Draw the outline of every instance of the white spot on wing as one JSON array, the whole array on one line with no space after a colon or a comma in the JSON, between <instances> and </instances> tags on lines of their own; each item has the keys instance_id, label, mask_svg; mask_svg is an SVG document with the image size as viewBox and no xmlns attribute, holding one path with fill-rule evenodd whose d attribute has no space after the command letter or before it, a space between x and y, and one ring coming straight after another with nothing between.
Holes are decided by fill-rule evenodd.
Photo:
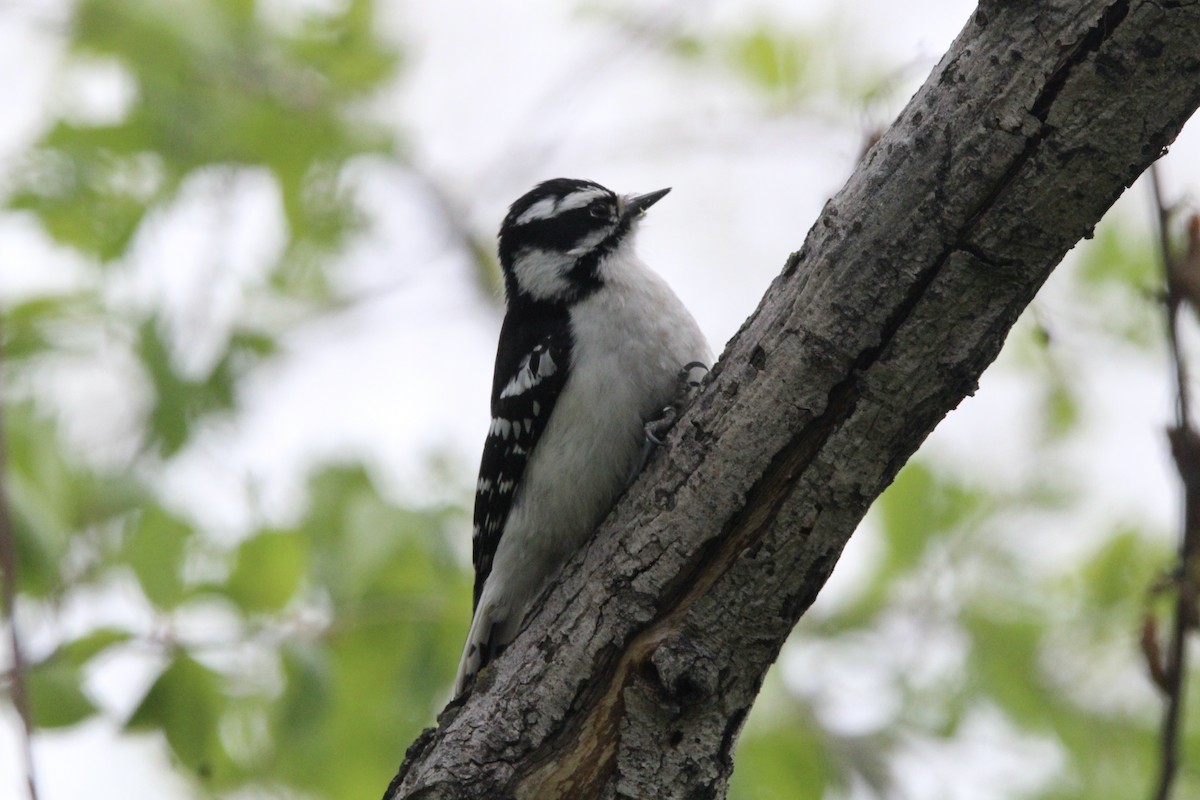
<instances>
[{"instance_id":1,"label":"white spot on wing","mask_svg":"<svg viewBox=\"0 0 1200 800\"><path fill-rule=\"evenodd\" d=\"M539 384L541 380L554 374L557 370L557 366L547 351L541 347L523 359L516 375L511 378L499 396L503 399L521 394ZM538 355L536 374L530 362L534 354Z\"/></svg>"},{"instance_id":2,"label":"white spot on wing","mask_svg":"<svg viewBox=\"0 0 1200 800\"><path fill-rule=\"evenodd\" d=\"M507 439L514 428L514 424L506 419L497 417L493 419L489 430L489 434L503 439Z\"/></svg>"}]
</instances>

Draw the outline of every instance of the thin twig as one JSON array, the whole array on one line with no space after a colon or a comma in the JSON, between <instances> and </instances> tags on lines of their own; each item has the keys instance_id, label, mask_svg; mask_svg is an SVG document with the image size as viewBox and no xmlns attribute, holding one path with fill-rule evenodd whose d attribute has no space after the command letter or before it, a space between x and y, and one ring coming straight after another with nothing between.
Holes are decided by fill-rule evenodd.
<instances>
[{"instance_id":1,"label":"thin twig","mask_svg":"<svg viewBox=\"0 0 1200 800\"><path fill-rule=\"evenodd\" d=\"M7 475L4 418L3 368L2 347L0 347L0 586L2 590L4 623L8 629L12 659L10 675L10 692L13 704L21 720L23 732L22 743L24 766L30 800L37 800L38 795L32 748L33 726L30 706L26 683L26 667L23 657L15 616L17 566L16 561L15 532L8 502L5 479Z\"/></svg>"},{"instance_id":2,"label":"thin twig","mask_svg":"<svg viewBox=\"0 0 1200 800\"><path fill-rule=\"evenodd\" d=\"M1176 380L1176 426L1180 428L1190 427L1189 395L1185 362L1182 356L1178 336L1178 322L1179 310L1182 300L1174 280L1175 272L1169 230L1171 210L1164 200L1157 165L1150 166L1150 181L1156 207L1156 218L1160 251L1166 286L1167 331Z\"/></svg>"},{"instance_id":3,"label":"thin twig","mask_svg":"<svg viewBox=\"0 0 1200 800\"><path fill-rule=\"evenodd\" d=\"M1170 245L1169 225L1171 210L1164 201L1156 165L1150 166L1150 180L1157 212L1158 233L1166 287L1165 303L1168 340L1176 379L1175 425L1169 433L1173 454L1184 485L1184 509L1179 551L1179 569L1174 617L1163 678L1163 688L1167 696L1167 705L1162 722L1160 774L1154 797L1159 800L1169 799L1179 761L1179 742L1185 699L1185 677L1187 670L1186 634L1196 625L1194 607L1196 594L1191 566L1200 536L1200 440L1191 424L1190 401L1186 367L1179 340L1179 313L1183 298L1178 290L1178 267Z\"/></svg>"},{"instance_id":4,"label":"thin twig","mask_svg":"<svg viewBox=\"0 0 1200 800\"><path fill-rule=\"evenodd\" d=\"M425 192L439 214L454 242L470 257L476 272L476 284L487 298L494 302L499 295L500 275L493 244L488 240L480 236L465 222L467 215L464 205L436 178L409 162L408 167L411 176Z\"/></svg>"}]
</instances>

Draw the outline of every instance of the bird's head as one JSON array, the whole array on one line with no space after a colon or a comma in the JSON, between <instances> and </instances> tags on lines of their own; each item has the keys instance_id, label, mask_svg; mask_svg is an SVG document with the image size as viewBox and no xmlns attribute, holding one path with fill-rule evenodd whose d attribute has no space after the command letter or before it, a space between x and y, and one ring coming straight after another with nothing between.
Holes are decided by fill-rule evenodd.
<instances>
[{"instance_id":1,"label":"bird's head","mask_svg":"<svg viewBox=\"0 0 1200 800\"><path fill-rule=\"evenodd\" d=\"M502 224L499 235L499 252L508 300L525 299L540 302L569 303L589 293L603 283L602 261L629 243L638 220L646 210L670 191L665 189L640 195L619 195L596 183L585 180L559 178L540 183L512 204Z\"/></svg>"}]
</instances>

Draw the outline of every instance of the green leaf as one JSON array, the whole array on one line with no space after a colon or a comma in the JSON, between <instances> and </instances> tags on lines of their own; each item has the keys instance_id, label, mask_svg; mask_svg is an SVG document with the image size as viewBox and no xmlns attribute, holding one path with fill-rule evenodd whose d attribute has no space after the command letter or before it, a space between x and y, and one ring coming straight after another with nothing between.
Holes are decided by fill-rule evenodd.
<instances>
[{"instance_id":1,"label":"green leaf","mask_svg":"<svg viewBox=\"0 0 1200 800\"><path fill-rule=\"evenodd\" d=\"M55 423L40 412L32 402L20 402L6 406L6 487L10 501L18 561L21 592L43 597L62 590L60 570L72 546L79 543L81 535L126 513L144 499L144 492L131 477L99 474L68 459L60 444Z\"/></svg>"},{"instance_id":2,"label":"green leaf","mask_svg":"<svg viewBox=\"0 0 1200 800\"><path fill-rule=\"evenodd\" d=\"M47 136L40 149L31 153L17 172L16 187L9 202L13 208L27 210L37 215L46 231L57 240L105 261L113 259L124 251L151 204L173 185L154 159L140 153L123 153L97 146L97 142L122 141L125 125L114 128L81 128L60 122Z\"/></svg>"},{"instance_id":3,"label":"green leaf","mask_svg":"<svg viewBox=\"0 0 1200 800\"><path fill-rule=\"evenodd\" d=\"M234 332L230 344L230 351L244 357L248 355L259 358L274 355L278 349L278 345L274 337L259 331L239 330Z\"/></svg>"},{"instance_id":4,"label":"green leaf","mask_svg":"<svg viewBox=\"0 0 1200 800\"><path fill-rule=\"evenodd\" d=\"M149 419L152 438L158 445L163 455L169 456L178 452L189 439L194 422L205 415L230 410L234 404L234 388L238 372L263 344L261 338L238 339L206 376L198 380L186 378L177 371L168 345L161 333L155 318L149 317L139 325L138 355L149 377L154 393L154 400Z\"/></svg>"},{"instance_id":5,"label":"green leaf","mask_svg":"<svg viewBox=\"0 0 1200 800\"><path fill-rule=\"evenodd\" d=\"M330 85L348 96L357 96L374 90L394 72L399 61L399 54L376 38L372 3L367 0L352 0L342 13L334 15L319 15L311 17L303 27L301 34L289 42L289 51L299 62L313 66L329 81Z\"/></svg>"},{"instance_id":6,"label":"green leaf","mask_svg":"<svg viewBox=\"0 0 1200 800\"><path fill-rule=\"evenodd\" d=\"M871 512L877 516L884 546L875 577L865 583L866 589L861 599L844 615L843 624L863 624L884 605L893 584L918 567L932 543L971 523L983 508L986 497L983 493L935 473L931 467L919 461L910 461L875 503Z\"/></svg>"},{"instance_id":7,"label":"green leaf","mask_svg":"<svg viewBox=\"0 0 1200 800\"><path fill-rule=\"evenodd\" d=\"M976 516L983 506L984 496L978 491L945 476L937 474L930 466L920 462L910 462L898 475L894 482L880 498L879 507L889 546L901 570L915 564L923 554L930 536L936 533L958 529Z\"/></svg>"},{"instance_id":8,"label":"green leaf","mask_svg":"<svg viewBox=\"0 0 1200 800\"><path fill-rule=\"evenodd\" d=\"M729 786L729 800L820 800L846 782L826 734L805 707L790 698L772 674L763 685L759 700L752 709L736 747L734 759L735 767Z\"/></svg>"},{"instance_id":9,"label":"green leaf","mask_svg":"<svg viewBox=\"0 0 1200 800\"><path fill-rule=\"evenodd\" d=\"M238 548L233 571L226 586L229 596L243 609L254 612L274 611L283 608L296 593L307 568L307 549L305 541L294 531L264 531L243 542Z\"/></svg>"},{"instance_id":10,"label":"green leaf","mask_svg":"<svg viewBox=\"0 0 1200 800\"><path fill-rule=\"evenodd\" d=\"M42 536L42 530L49 530L42 525L40 510L17 498L15 490L11 509L15 543L18 583L21 593L36 597L44 597L62 590L59 567L66 548L65 536Z\"/></svg>"},{"instance_id":11,"label":"green leaf","mask_svg":"<svg viewBox=\"0 0 1200 800\"><path fill-rule=\"evenodd\" d=\"M150 378L155 397L150 417L150 429L154 440L158 442L164 455L170 455L179 450L190 435L190 416L188 412L190 384L176 373L168 347L160 334L155 320L151 318L144 321L139 328L138 354Z\"/></svg>"},{"instance_id":12,"label":"green leaf","mask_svg":"<svg viewBox=\"0 0 1200 800\"><path fill-rule=\"evenodd\" d=\"M1105 612L1124 606L1135 612L1144 608L1145 594L1157 575L1163 574L1174 560L1174 555L1161 539L1155 540L1142 531L1127 527L1119 527L1099 550L1083 564L1078 573L1083 583L1085 607L1093 612Z\"/></svg>"},{"instance_id":13,"label":"green leaf","mask_svg":"<svg viewBox=\"0 0 1200 800\"><path fill-rule=\"evenodd\" d=\"M1113 285L1130 290L1136 295L1145 297L1161 289L1163 279L1158 262L1158 250L1151 238L1144 233L1133 233L1116 220L1108 220L1097 226L1095 236L1083 249L1078 271L1079 277L1085 284L1093 286Z\"/></svg>"},{"instance_id":14,"label":"green leaf","mask_svg":"<svg viewBox=\"0 0 1200 800\"><path fill-rule=\"evenodd\" d=\"M1164 291L1164 281L1158 261L1158 248L1152 238L1144 233L1134 233L1126 226L1107 218L1096 228L1096 237L1082 249L1078 268L1074 273L1082 291L1099 307L1096 322L1104 330L1137 347L1148 348L1162 341L1165 329L1160 298Z\"/></svg>"},{"instance_id":15,"label":"green leaf","mask_svg":"<svg viewBox=\"0 0 1200 800\"><path fill-rule=\"evenodd\" d=\"M310 514L300 527L312 545L318 583L329 588L335 601L377 594L393 595L399 592L421 599L445 596L436 584L448 572L458 573L459 567L440 528L449 520L449 511L413 511L394 506L379 496L365 469L357 465L328 467L310 481Z\"/></svg>"},{"instance_id":16,"label":"green leaf","mask_svg":"<svg viewBox=\"0 0 1200 800\"><path fill-rule=\"evenodd\" d=\"M193 532L190 525L158 506L149 506L133 522L125 542L124 551L127 562L134 572L147 598L159 608L173 608L185 599L186 593L182 572L187 543Z\"/></svg>"},{"instance_id":17,"label":"green leaf","mask_svg":"<svg viewBox=\"0 0 1200 800\"><path fill-rule=\"evenodd\" d=\"M762 87L770 90L792 93L799 90L807 75L810 45L797 37L781 36L769 26L763 26L739 37L733 43L734 62L743 74Z\"/></svg>"},{"instance_id":18,"label":"green leaf","mask_svg":"<svg viewBox=\"0 0 1200 800\"><path fill-rule=\"evenodd\" d=\"M31 210L54 238L108 262L124 252L149 211L170 202L189 173L215 166L243 165L268 168L278 180L294 244L305 240L327 249L338 244L356 221L352 202L337 180L343 165L355 155L396 152L396 143L386 130L363 121L360 104L388 80L400 62L398 52L377 34L371 0L352 0L331 14L310 14L293 36L267 26L252 4L224 0L193 0L145 4L139 0L84 0L76 6L71 53L119 64L137 91L124 119L110 126L84 126L59 121L33 149L11 195L11 206Z\"/></svg>"},{"instance_id":19,"label":"green leaf","mask_svg":"<svg viewBox=\"0 0 1200 800\"><path fill-rule=\"evenodd\" d=\"M54 328L68 322L93 321L98 318L99 308L94 295L88 292L42 295L15 302L0 309L0 339L5 359L10 362L32 357L55 347L52 334Z\"/></svg>"},{"instance_id":20,"label":"green leaf","mask_svg":"<svg viewBox=\"0 0 1200 800\"><path fill-rule=\"evenodd\" d=\"M281 742L300 739L310 739L324 730L333 699L334 685L331 665L324 649L305 645L288 645L283 648L281 655L286 688L278 706Z\"/></svg>"},{"instance_id":21,"label":"green leaf","mask_svg":"<svg viewBox=\"0 0 1200 800\"><path fill-rule=\"evenodd\" d=\"M693 35L681 33L670 39L669 46L672 53L678 57L690 61L696 60L706 53L707 49L705 41Z\"/></svg>"},{"instance_id":22,"label":"green leaf","mask_svg":"<svg viewBox=\"0 0 1200 800\"><path fill-rule=\"evenodd\" d=\"M54 657L77 669L82 667L93 658L108 649L116 645L122 644L130 640L132 636L128 631L107 627L96 629L57 648Z\"/></svg>"},{"instance_id":23,"label":"green leaf","mask_svg":"<svg viewBox=\"0 0 1200 800\"><path fill-rule=\"evenodd\" d=\"M1045 622L1031 615L1020 618L998 619L974 610L963 615L964 627L972 639L967 672L972 691L990 698L1019 725L1026 729L1043 730L1051 723L1056 704L1052 700L1055 693L1040 670L1038 659Z\"/></svg>"},{"instance_id":24,"label":"green leaf","mask_svg":"<svg viewBox=\"0 0 1200 800\"><path fill-rule=\"evenodd\" d=\"M210 774L216 764L224 760L224 755L219 750L218 727L222 704L219 676L187 655L179 653L151 686L127 722L127 727L132 730L156 729L162 731L176 756L191 770L202 775Z\"/></svg>"},{"instance_id":25,"label":"green leaf","mask_svg":"<svg viewBox=\"0 0 1200 800\"><path fill-rule=\"evenodd\" d=\"M416 511L398 508L380 497L363 467L356 465L327 468L311 480L309 508L299 527L308 541L311 581L324 588L332 623L323 636L309 644L288 644L281 659L287 684L272 726L277 742L275 774L289 785L318 796L360 796L378 792L395 773L395 740L411 740L436 714L445 701L470 615L470 579L446 541L451 519L459 532L466 530L466 522L446 510ZM323 755L332 749L345 755L334 763Z\"/></svg>"},{"instance_id":26,"label":"green leaf","mask_svg":"<svg viewBox=\"0 0 1200 800\"><path fill-rule=\"evenodd\" d=\"M97 712L97 708L83 691L81 673L77 667L57 659L51 659L43 663L32 666L26 673L27 685L35 725L44 728L59 728L74 725L88 718Z\"/></svg>"},{"instance_id":27,"label":"green leaf","mask_svg":"<svg viewBox=\"0 0 1200 800\"><path fill-rule=\"evenodd\" d=\"M1077 429L1080 415L1078 400L1072 388L1063 377L1054 371L1050 378L1050 384L1045 395L1045 433L1052 440L1060 439Z\"/></svg>"},{"instance_id":28,"label":"green leaf","mask_svg":"<svg viewBox=\"0 0 1200 800\"><path fill-rule=\"evenodd\" d=\"M729 800L819 800L826 796L826 791L833 775L818 731L797 726L780 727L754 735L748 735L739 743L735 762L736 767L730 782Z\"/></svg>"},{"instance_id":29,"label":"green leaf","mask_svg":"<svg viewBox=\"0 0 1200 800\"><path fill-rule=\"evenodd\" d=\"M1144 794L1155 771L1159 751L1157 720L1144 714L1103 713L1064 703L1053 704L1049 717L1067 761L1062 772L1063 778L1041 797L1077 800L1124 800ZM1195 796L1187 790L1189 769L1180 772L1181 781L1176 787L1179 798Z\"/></svg>"}]
</instances>

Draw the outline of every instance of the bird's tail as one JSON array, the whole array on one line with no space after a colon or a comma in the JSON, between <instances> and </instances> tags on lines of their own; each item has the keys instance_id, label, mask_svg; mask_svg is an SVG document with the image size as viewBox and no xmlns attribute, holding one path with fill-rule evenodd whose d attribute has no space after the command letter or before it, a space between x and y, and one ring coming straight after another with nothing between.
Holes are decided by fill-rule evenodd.
<instances>
[{"instance_id":1,"label":"bird's tail","mask_svg":"<svg viewBox=\"0 0 1200 800\"><path fill-rule=\"evenodd\" d=\"M471 685L479 672L499 654L515 633L511 626L507 607L488 602L486 596L477 608L469 630L457 672L454 687L454 697L459 696Z\"/></svg>"}]
</instances>

